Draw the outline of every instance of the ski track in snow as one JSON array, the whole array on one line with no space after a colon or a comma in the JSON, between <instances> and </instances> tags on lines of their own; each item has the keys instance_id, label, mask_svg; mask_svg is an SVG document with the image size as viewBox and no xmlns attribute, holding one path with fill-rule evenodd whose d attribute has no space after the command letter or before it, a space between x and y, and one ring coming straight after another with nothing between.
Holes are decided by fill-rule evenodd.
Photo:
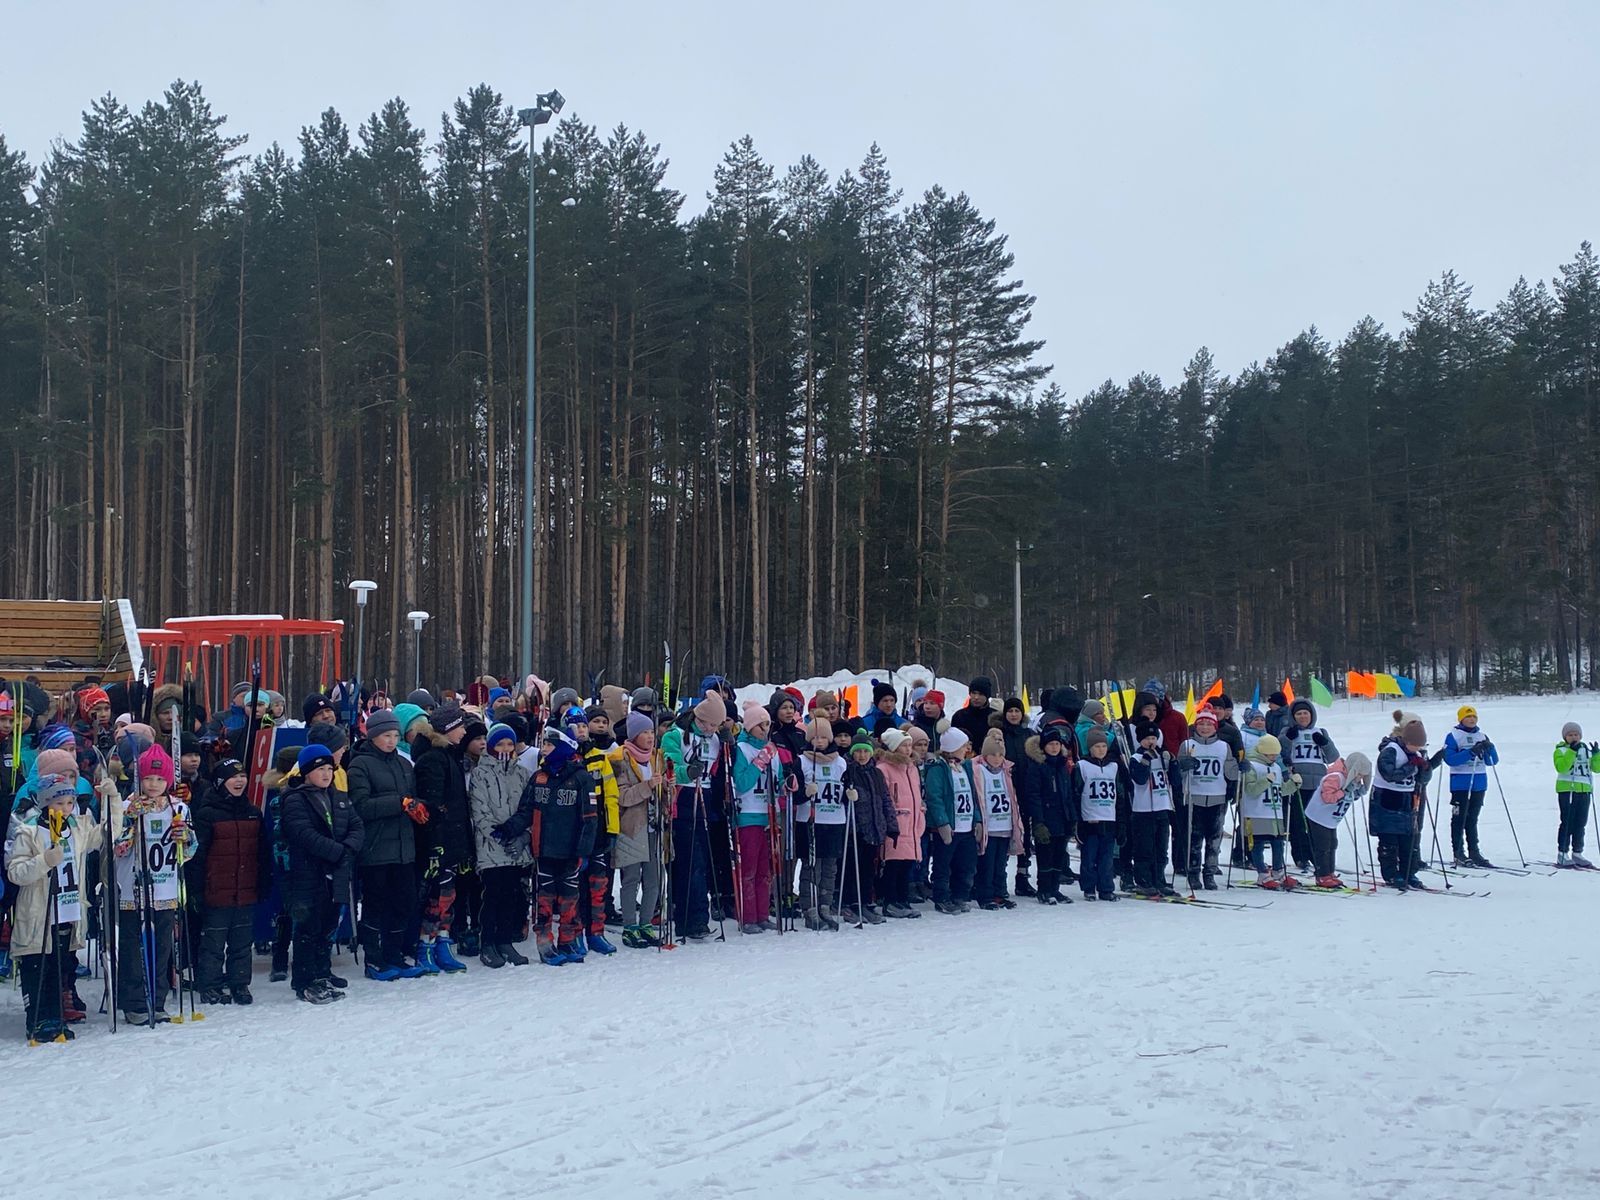
<instances>
[{"instance_id":1,"label":"ski track in snow","mask_svg":"<svg viewBox=\"0 0 1600 1200\"><path fill-rule=\"evenodd\" d=\"M385 985L354 978L346 1001L321 1009L299 1004L257 964L254 1008L212 1008L202 1024L110 1034L94 1014L71 1046L22 1046L19 993L0 992L0 1062L14 1108L34 1116L9 1123L6 1194L39 1198L97 1195L266 1198L574 1195L648 1197L1150 1197L1153 1188L1170 1195L1353 1200L1600 1195L1600 1091L1587 1058L1599 1004L1593 928L1600 878L1565 873L1461 882L1495 895L1465 902L1424 895L1282 896L1266 911L1233 912L1131 902L938 916L831 934L787 933L686 946L674 952L628 951L555 970L535 965ZM1564 719L1586 719L1600 737L1600 703L1562 697L1481 702L1526 854L1550 857L1556 822L1550 753ZM1323 718L1341 748L1373 751L1391 706L1342 702ZM1505 866L1517 857L1492 781L1483 819L1485 852ZM37 1144L44 1113L60 1116L78 1155ZM1458 702L1416 703L1437 747ZM100 980L79 985L92 1011L100 1004Z\"/></svg>"}]
</instances>

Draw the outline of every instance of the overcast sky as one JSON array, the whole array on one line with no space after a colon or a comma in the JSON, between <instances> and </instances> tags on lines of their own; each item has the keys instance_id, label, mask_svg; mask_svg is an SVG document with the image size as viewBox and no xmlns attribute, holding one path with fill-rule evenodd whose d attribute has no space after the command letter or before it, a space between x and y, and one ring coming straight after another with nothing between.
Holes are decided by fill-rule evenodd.
<instances>
[{"instance_id":1,"label":"overcast sky","mask_svg":"<svg viewBox=\"0 0 1600 1200\"><path fill-rule=\"evenodd\" d=\"M82 109L108 91L135 109L177 77L197 79L252 153L294 137L330 105L355 126L388 97L402 95L432 139L451 100L485 80L518 105L554 85L590 124L641 128L673 160L668 179L698 210L726 144L746 132L780 170L809 151L833 174L856 164L875 139L909 200L935 182L968 193L1010 238L1019 274L1038 298L1033 328L1068 395L1148 369L1173 382L1196 347L1210 345L1223 372L1233 375L1314 323L1335 342L1365 312L1394 329L1430 277L1454 267L1491 307L1520 274L1546 278L1600 227L1600 156L1594 152L1600 3L1371 2L957 3L950 0L670 3L297 0L12 2L0 4L0 26L11 49L0 77L0 132L35 163L55 137L74 137Z\"/></svg>"}]
</instances>

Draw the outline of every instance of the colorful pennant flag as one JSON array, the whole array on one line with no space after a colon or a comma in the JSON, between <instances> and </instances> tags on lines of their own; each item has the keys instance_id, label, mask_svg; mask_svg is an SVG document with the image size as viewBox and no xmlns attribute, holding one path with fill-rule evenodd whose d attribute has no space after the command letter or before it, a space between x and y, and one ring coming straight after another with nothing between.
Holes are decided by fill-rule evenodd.
<instances>
[{"instance_id":1,"label":"colorful pennant flag","mask_svg":"<svg viewBox=\"0 0 1600 1200\"><path fill-rule=\"evenodd\" d=\"M1188 723L1192 725L1197 711L1194 692L1192 685L1189 685L1185 707L1185 716Z\"/></svg>"},{"instance_id":2,"label":"colorful pennant flag","mask_svg":"<svg viewBox=\"0 0 1600 1200\"><path fill-rule=\"evenodd\" d=\"M1203 706L1220 696L1224 693L1224 683L1219 677L1206 691L1200 699L1199 704Z\"/></svg>"},{"instance_id":3,"label":"colorful pennant flag","mask_svg":"<svg viewBox=\"0 0 1600 1200\"><path fill-rule=\"evenodd\" d=\"M1378 672L1371 675L1375 685L1375 695L1380 696L1386 695L1401 696L1405 694L1394 676L1390 674Z\"/></svg>"},{"instance_id":4,"label":"colorful pennant flag","mask_svg":"<svg viewBox=\"0 0 1600 1200\"><path fill-rule=\"evenodd\" d=\"M1296 697L1290 680L1287 676L1282 684L1282 690L1287 702L1292 703Z\"/></svg>"},{"instance_id":5,"label":"colorful pennant flag","mask_svg":"<svg viewBox=\"0 0 1600 1200\"><path fill-rule=\"evenodd\" d=\"M1394 677L1402 695L1407 698L1415 697L1417 685L1415 680L1411 678L1398 675Z\"/></svg>"},{"instance_id":6,"label":"colorful pennant flag","mask_svg":"<svg viewBox=\"0 0 1600 1200\"><path fill-rule=\"evenodd\" d=\"M1351 670L1346 673L1347 694L1352 698L1376 698L1376 683L1374 677L1369 673Z\"/></svg>"},{"instance_id":7,"label":"colorful pennant flag","mask_svg":"<svg viewBox=\"0 0 1600 1200\"><path fill-rule=\"evenodd\" d=\"M1311 676L1309 685L1311 699L1314 704L1325 708L1334 704L1334 697L1328 688L1315 676Z\"/></svg>"},{"instance_id":8,"label":"colorful pennant flag","mask_svg":"<svg viewBox=\"0 0 1600 1200\"><path fill-rule=\"evenodd\" d=\"M1023 704L1025 717L1031 713L1031 707L1028 690L1025 684L1021 687L1021 697Z\"/></svg>"},{"instance_id":9,"label":"colorful pennant flag","mask_svg":"<svg viewBox=\"0 0 1600 1200\"><path fill-rule=\"evenodd\" d=\"M1251 708L1260 709L1261 694L1259 680L1255 684L1250 704Z\"/></svg>"}]
</instances>

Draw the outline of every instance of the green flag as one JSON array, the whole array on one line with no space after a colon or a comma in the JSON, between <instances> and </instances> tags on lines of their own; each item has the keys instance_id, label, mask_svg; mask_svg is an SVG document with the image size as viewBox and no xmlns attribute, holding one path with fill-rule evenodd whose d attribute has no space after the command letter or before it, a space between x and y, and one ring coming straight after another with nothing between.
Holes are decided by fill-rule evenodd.
<instances>
[{"instance_id":1,"label":"green flag","mask_svg":"<svg viewBox=\"0 0 1600 1200\"><path fill-rule=\"evenodd\" d=\"M1334 701L1334 697L1326 686L1317 678L1317 677L1312 676L1310 680L1310 695L1312 700L1316 705L1324 707L1330 706Z\"/></svg>"}]
</instances>

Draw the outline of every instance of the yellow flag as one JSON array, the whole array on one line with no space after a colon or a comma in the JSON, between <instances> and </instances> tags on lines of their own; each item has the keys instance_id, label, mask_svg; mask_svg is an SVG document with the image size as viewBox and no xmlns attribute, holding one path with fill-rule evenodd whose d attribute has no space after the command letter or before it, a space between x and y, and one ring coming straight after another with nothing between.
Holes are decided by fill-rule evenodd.
<instances>
[{"instance_id":1,"label":"yellow flag","mask_svg":"<svg viewBox=\"0 0 1600 1200\"><path fill-rule=\"evenodd\" d=\"M1191 725L1193 724L1196 712L1196 707L1194 691L1191 684L1188 689L1187 697L1185 705L1185 715L1187 722Z\"/></svg>"},{"instance_id":2,"label":"yellow flag","mask_svg":"<svg viewBox=\"0 0 1600 1200\"><path fill-rule=\"evenodd\" d=\"M1025 684L1021 688L1021 698L1023 703L1025 716L1031 712L1031 706L1029 698L1029 694Z\"/></svg>"}]
</instances>

